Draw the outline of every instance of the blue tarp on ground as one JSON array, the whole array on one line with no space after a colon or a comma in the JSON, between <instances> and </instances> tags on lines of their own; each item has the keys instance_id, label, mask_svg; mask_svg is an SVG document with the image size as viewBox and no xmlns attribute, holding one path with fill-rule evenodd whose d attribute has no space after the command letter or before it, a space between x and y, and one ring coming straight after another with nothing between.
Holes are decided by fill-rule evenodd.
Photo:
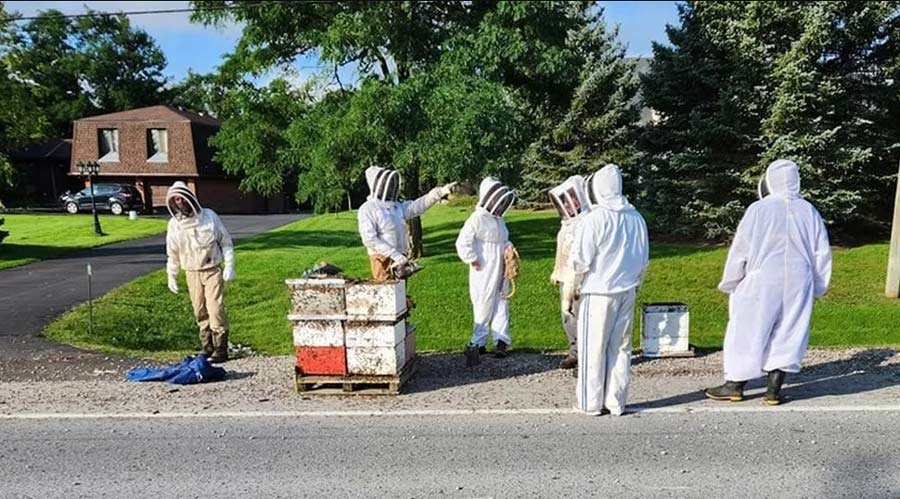
<instances>
[{"instance_id":1,"label":"blue tarp on ground","mask_svg":"<svg viewBox=\"0 0 900 499\"><path fill-rule=\"evenodd\" d=\"M133 382L154 381L163 381L174 384L183 385L224 380L227 371L219 367L212 366L203 355L194 357L187 357L180 362L164 368L137 368L130 371L126 374L126 379Z\"/></svg>"}]
</instances>

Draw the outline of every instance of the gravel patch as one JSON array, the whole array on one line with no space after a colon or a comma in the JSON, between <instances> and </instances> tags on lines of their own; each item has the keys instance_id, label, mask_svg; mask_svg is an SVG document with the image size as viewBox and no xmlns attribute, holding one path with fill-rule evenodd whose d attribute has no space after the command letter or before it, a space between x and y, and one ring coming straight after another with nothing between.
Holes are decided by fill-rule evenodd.
<instances>
[{"instance_id":1,"label":"gravel patch","mask_svg":"<svg viewBox=\"0 0 900 499\"><path fill-rule=\"evenodd\" d=\"M250 357L234 360L224 365L230 374L223 382L178 387L162 383L127 383L123 377L126 365L118 365L74 379L0 381L0 414L41 413L195 413L233 411L271 411L500 409L571 408L574 398L574 372L556 369L563 355L513 352L507 359L485 356L480 366L466 368L461 354L430 354L420 356L419 370L399 396L341 396L323 397L294 391L292 357ZM833 350L815 349L808 352L805 369L800 375L789 377L787 391L795 395L799 403L870 403L889 404L900 403L900 355L895 349L865 349ZM672 359L635 359L629 404L657 407L707 404L698 390L721 381L721 352L702 352L697 357ZM749 384L749 393L758 395L762 381Z\"/></svg>"}]
</instances>

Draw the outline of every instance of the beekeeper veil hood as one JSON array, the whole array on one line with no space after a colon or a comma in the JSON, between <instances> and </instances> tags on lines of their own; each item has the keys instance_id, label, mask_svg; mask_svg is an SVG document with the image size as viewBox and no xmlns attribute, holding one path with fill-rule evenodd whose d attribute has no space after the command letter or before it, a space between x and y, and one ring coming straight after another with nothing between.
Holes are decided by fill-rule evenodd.
<instances>
[{"instance_id":1,"label":"beekeeper veil hood","mask_svg":"<svg viewBox=\"0 0 900 499\"><path fill-rule=\"evenodd\" d=\"M167 191L166 201L167 207L171 216L179 220L187 219L198 216L201 212L202 208L196 196L187 186L183 181L176 181Z\"/></svg>"},{"instance_id":2,"label":"beekeeper veil hood","mask_svg":"<svg viewBox=\"0 0 900 499\"><path fill-rule=\"evenodd\" d=\"M552 202L560 214L561 218L565 220L573 219L584 213L589 211L589 202L585 187L585 179L578 174L569 178L563 183L549 191L549 196Z\"/></svg>"},{"instance_id":3,"label":"beekeeper veil hood","mask_svg":"<svg viewBox=\"0 0 900 499\"><path fill-rule=\"evenodd\" d=\"M765 174L760 180L758 187L758 192L760 200L770 194L785 197L799 197L800 193L800 182L799 169L796 163L789 160L779 159L771 163L768 167Z\"/></svg>"},{"instance_id":4,"label":"beekeeper veil hood","mask_svg":"<svg viewBox=\"0 0 900 499\"><path fill-rule=\"evenodd\" d=\"M589 202L592 208L597 207L602 207L614 211L622 211L633 208L622 193L622 179L620 170L615 164L608 164L587 178Z\"/></svg>"},{"instance_id":5,"label":"beekeeper veil hood","mask_svg":"<svg viewBox=\"0 0 900 499\"><path fill-rule=\"evenodd\" d=\"M502 217L510 209L516 198L515 193L507 186L495 178L489 176L481 182L479 190L479 198L478 207L497 217Z\"/></svg>"},{"instance_id":6,"label":"beekeeper veil hood","mask_svg":"<svg viewBox=\"0 0 900 499\"><path fill-rule=\"evenodd\" d=\"M399 195L401 184L401 178L399 172L381 167L377 166L372 166L367 169L365 174L370 193L370 199L375 199L383 201L397 201Z\"/></svg>"}]
</instances>

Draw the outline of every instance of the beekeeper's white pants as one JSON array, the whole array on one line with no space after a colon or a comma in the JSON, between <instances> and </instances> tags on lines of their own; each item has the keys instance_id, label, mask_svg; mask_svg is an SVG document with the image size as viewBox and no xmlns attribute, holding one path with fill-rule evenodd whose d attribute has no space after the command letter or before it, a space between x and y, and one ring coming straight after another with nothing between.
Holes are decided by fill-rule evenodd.
<instances>
[{"instance_id":1,"label":"beekeeper's white pants","mask_svg":"<svg viewBox=\"0 0 900 499\"><path fill-rule=\"evenodd\" d=\"M578 363L576 393L576 409L589 414L599 414L602 408L607 408L613 415L621 415L625 408L631 368L633 311L635 300L635 289L620 293L607 295L591 294L582 296L578 319Z\"/></svg>"},{"instance_id":2,"label":"beekeeper's white pants","mask_svg":"<svg viewBox=\"0 0 900 499\"><path fill-rule=\"evenodd\" d=\"M473 331L471 343L480 347L486 345L489 333L491 333L495 344L501 340L508 345L511 345L511 339L509 333L509 300L501 298L500 293L496 293L494 299L490 301L487 307L475 307L475 321L473 325Z\"/></svg>"}]
</instances>

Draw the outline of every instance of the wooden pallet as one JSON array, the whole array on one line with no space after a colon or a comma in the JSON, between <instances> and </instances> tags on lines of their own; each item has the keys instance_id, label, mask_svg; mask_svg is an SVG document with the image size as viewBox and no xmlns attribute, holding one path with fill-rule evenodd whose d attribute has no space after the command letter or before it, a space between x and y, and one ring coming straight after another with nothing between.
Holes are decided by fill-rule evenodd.
<instances>
[{"instance_id":1,"label":"wooden pallet","mask_svg":"<svg viewBox=\"0 0 900 499\"><path fill-rule=\"evenodd\" d=\"M409 360L399 375L378 376L374 375L357 375L339 376L317 375L305 375L296 371L295 378L295 388L298 393L313 395L398 395L401 389L412 376L418 367L418 356Z\"/></svg>"}]
</instances>

